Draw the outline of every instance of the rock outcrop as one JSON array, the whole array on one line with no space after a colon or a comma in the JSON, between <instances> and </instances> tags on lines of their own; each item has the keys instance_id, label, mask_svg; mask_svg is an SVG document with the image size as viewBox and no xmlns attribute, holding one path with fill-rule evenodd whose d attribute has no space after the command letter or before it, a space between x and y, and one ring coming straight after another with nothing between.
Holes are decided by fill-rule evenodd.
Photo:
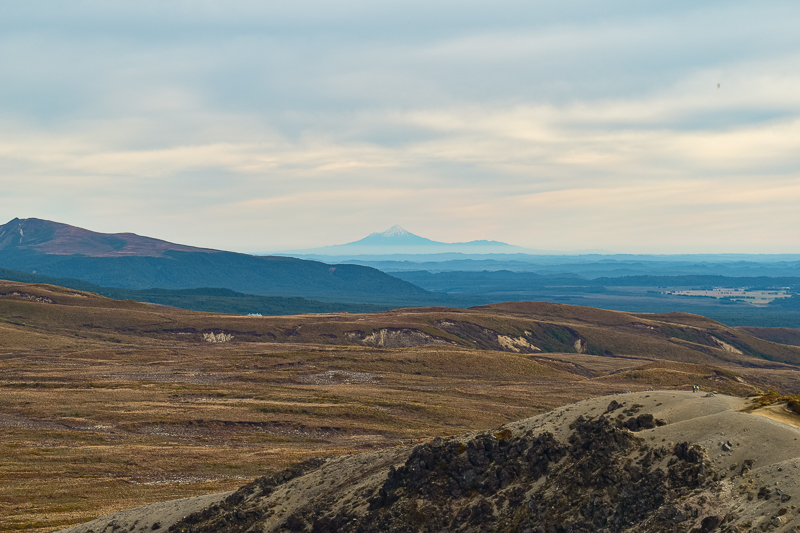
<instances>
[{"instance_id":1,"label":"rock outcrop","mask_svg":"<svg viewBox=\"0 0 800 533\"><path fill-rule=\"evenodd\" d=\"M456 343L440 337L433 336L420 330L411 328L383 328L367 334L359 331L354 331L346 332L345 336L348 340L355 341L361 344L378 348L401 348L416 347L432 345L455 345Z\"/></svg>"},{"instance_id":2,"label":"rock outcrop","mask_svg":"<svg viewBox=\"0 0 800 533\"><path fill-rule=\"evenodd\" d=\"M337 501L337 494L327 494L292 512L275 531L379 533L377 532L456 531L526 532L530 533L620 531L641 527L643 531L670 531L687 517L677 506L693 491L719 492L719 477L702 448L683 442L671 448L663 445L650 446L627 427L654 427L654 417L648 413L622 420L603 416L589 420L580 415L573 423L574 430L566 443L558 442L550 432L513 435L512 431L479 434L467 440L435 438L431 443L416 446L400 468L390 467L382 485L361 491L354 501ZM191 515L169 529L174 532L263 531L263 520L272 516L276 510L247 504L267 499L280 484L321 468L325 461L306 462L282 473L258 479L217 505ZM721 523L714 514L706 524Z\"/></svg>"}]
</instances>

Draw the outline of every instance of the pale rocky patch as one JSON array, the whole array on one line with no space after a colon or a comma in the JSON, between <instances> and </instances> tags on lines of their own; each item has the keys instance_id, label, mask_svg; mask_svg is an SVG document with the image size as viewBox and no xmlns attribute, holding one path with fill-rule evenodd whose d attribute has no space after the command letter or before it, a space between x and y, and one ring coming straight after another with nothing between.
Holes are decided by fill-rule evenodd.
<instances>
[{"instance_id":1,"label":"pale rocky patch","mask_svg":"<svg viewBox=\"0 0 800 533\"><path fill-rule=\"evenodd\" d=\"M502 335L498 335L497 339L501 346L506 349L519 353L523 349L530 351L540 352L541 349L532 344L526 339L522 337L515 337Z\"/></svg>"}]
</instances>

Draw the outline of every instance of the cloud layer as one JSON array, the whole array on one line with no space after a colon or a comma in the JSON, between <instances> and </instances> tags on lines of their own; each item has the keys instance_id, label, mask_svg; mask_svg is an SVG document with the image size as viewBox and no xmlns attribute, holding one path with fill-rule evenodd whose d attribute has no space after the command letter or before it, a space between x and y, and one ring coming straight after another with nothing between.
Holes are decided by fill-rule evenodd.
<instances>
[{"instance_id":1,"label":"cloud layer","mask_svg":"<svg viewBox=\"0 0 800 533\"><path fill-rule=\"evenodd\" d=\"M0 23L0 209L6 216L47 218L102 231L131 231L188 244L254 252L347 242L398 223L416 233L441 241L496 239L541 250L604 249L617 252L800 252L800 36L793 26L800 16L797 3L697 2L571 2L431 3L319 2L31 2L4 6Z\"/></svg>"}]
</instances>

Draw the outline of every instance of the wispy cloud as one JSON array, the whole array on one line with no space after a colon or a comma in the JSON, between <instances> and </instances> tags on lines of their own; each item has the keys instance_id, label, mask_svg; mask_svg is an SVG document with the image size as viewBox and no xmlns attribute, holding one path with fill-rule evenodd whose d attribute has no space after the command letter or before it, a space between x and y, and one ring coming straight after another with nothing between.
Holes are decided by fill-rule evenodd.
<instances>
[{"instance_id":1,"label":"wispy cloud","mask_svg":"<svg viewBox=\"0 0 800 533\"><path fill-rule=\"evenodd\" d=\"M5 7L0 29L0 208L7 216L41 216L104 231L133 231L192 244L250 251L307 247L349 241L397 222L437 240L495 239L546 249L604 248L619 251L800 251L797 206L800 201L800 38L794 28L800 6L785 1L757 7L744 2L676 3L618 2L600 8L590 1L560 7L548 2L505 2L490 9L458 3L387 5L354 1L341 3L183 2L33 2Z\"/></svg>"}]
</instances>

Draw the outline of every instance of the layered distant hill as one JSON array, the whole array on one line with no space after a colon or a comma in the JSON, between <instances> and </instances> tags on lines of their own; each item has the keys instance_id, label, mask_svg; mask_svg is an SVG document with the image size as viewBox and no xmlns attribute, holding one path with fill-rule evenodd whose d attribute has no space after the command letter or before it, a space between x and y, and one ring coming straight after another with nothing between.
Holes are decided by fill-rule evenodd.
<instances>
[{"instance_id":1,"label":"layered distant hill","mask_svg":"<svg viewBox=\"0 0 800 533\"><path fill-rule=\"evenodd\" d=\"M346 244L293 252L294 256L305 259L373 267L427 290L451 298L447 305L463 307L507 301L543 301L639 312L691 312L705 315L730 325L800 328L800 254L677 254L671 255L615 254L593 251L551 253L519 247L496 241L474 241L459 243L441 243L413 234L397 225L384 232L372 234L360 240ZM745 291L742 298L717 298L703 292L716 289ZM759 300L757 291L766 291L779 297Z\"/></svg>"},{"instance_id":2,"label":"layered distant hill","mask_svg":"<svg viewBox=\"0 0 800 533\"><path fill-rule=\"evenodd\" d=\"M299 297L266 296L241 293L222 288L169 289L156 288L135 290L131 289L103 287L86 281L67 278L56 278L0 268L0 280L4 280L43 285L54 285L75 290L92 292L115 300L130 300L189 310L257 316L262 315L276 316L315 313L350 312L375 312L389 309L393 306L378 306L362 303L322 302Z\"/></svg>"},{"instance_id":3,"label":"layered distant hill","mask_svg":"<svg viewBox=\"0 0 800 533\"><path fill-rule=\"evenodd\" d=\"M303 250L296 250L288 253L295 255L347 256L401 254L435 254L448 253L471 254L506 254L531 253L535 251L497 241L482 240L454 243L447 243L435 241L410 233L397 224L386 231L373 233L362 239L350 243Z\"/></svg>"},{"instance_id":4,"label":"layered distant hill","mask_svg":"<svg viewBox=\"0 0 800 533\"><path fill-rule=\"evenodd\" d=\"M189 289L207 287L223 288L258 295L311 298L324 301L365 302L388 305L415 305L435 302L442 299L410 283L398 279L373 268L356 265L331 265L315 261L273 256L260 257L237 253L191 247L129 233L103 234L59 223L32 218L15 219L0 227L0 267L54 277L79 279L103 286L131 289Z\"/></svg>"}]
</instances>

